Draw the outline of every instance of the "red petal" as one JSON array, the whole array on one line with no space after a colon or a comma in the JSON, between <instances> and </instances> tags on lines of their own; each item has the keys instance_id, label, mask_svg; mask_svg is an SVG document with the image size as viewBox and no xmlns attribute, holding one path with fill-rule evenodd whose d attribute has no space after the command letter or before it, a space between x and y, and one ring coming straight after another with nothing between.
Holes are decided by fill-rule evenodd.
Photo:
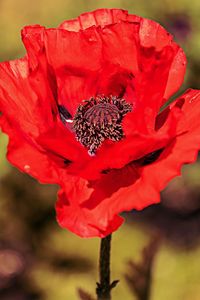
<instances>
[{"instance_id":1,"label":"red petal","mask_svg":"<svg viewBox=\"0 0 200 300\"><path fill-rule=\"evenodd\" d=\"M27 51L28 61L29 68L31 76L29 77L34 77L35 81L39 83L42 88L41 79L43 81L49 91L49 94L53 94L54 99L50 99L53 97L48 96L49 102L51 102L52 110L55 111L57 110L55 100L57 100L57 91L56 80L55 76L50 68L48 64L44 47L44 37L45 27L37 25L32 26L28 26L24 27L21 33L22 35L22 39ZM37 77L42 74L42 78Z\"/></svg>"},{"instance_id":2,"label":"red petal","mask_svg":"<svg viewBox=\"0 0 200 300\"><path fill-rule=\"evenodd\" d=\"M51 92L45 79L44 75L40 69L35 73L29 74L28 62L26 58L15 60L16 61L5 62L0 64L0 96L2 112L12 120L13 126L22 128L24 132L30 133L30 135L35 136L39 134L39 132L44 130L50 126L52 122L51 102L53 102Z\"/></svg>"},{"instance_id":3,"label":"red petal","mask_svg":"<svg viewBox=\"0 0 200 300\"><path fill-rule=\"evenodd\" d=\"M133 119L140 128L144 128L144 124L146 124L146 132L154 130L155 124L155 119L158 113L163 102L163 98L165 93L166 86L172 62L178 50L168 46L159 53L154 51L154 49L143 49L140 54L140 58L141 72L135 76L134 86L135 88L135 102L133 105ZM132 126L135 127L134 121Z\"/></svg>"},{"instance_id":4,"label":"red petal","mask_svg":"<svg viewBox=\"0 0 200 300\"><path fill-rule=\"evenodd\" d=\"M141 173L141 177L144 184L147 183L152 186L159 191L163 189L170 180L174 177L180 174L181 166L186 163L191 163L195 161L197 157L198 151L200 147L200 91L194 90L189 90L176 101L172 104L171 108L172 108L180 103L180 100L185 100L185 104L181 103L183 113L182 117L178 123L177 130L177 136L166 148L160 156L158 160L154 163L143 168Z\"/></svg>"},{"instance_id":5,"label":"red petal","mask_svg":"<svg viewBox=\"0 0 200 300\"><path fill-rule=\"evenodd\" d=\"M104 61L117 65L126 70L128 70L134 74L138 71L138 59L137 54L138 50L137 45L138 47L138 36L139 24L131 23L119 23L102 28L99 32L103 43L102 44L103 57Z\"/></svg>"},{"instance_id":6,"label":"red petal","mask_svg":"<svg viewBox=\"0 0 200 300\"><path fill-rule=\"evenodd\" d=\"M45 27L38 25L35 25L31 26L27 26L22 29L21 33L23 42L26 48L28 55L29 61L29 65L32 70L36 69L38 65L38 62L41 56L44 56L44 35Z\"/></svg>"},{"instance_id":7,"label":"red petal","mask_svg":"<svg viewBox=\"0 0 200 300\"><path fill-rule=\"evenodd\" d=\"M65 67L65 71L70 73L70 71L81 70L87 70L94 71L98 70L100 66L101 52L101 47L98 46L102 44L101 43L98 32L95 28L91 28L84 31L78 32L80 33L71 32L59 29L50 29L46 30L45 35L45 43L47 54L48 60L50 63L56 70L60 68Z\"/></svg>"},{"instance_id":8,"label":"red petal","mask_svg":"<svg viewBox=\"0 0 200 300\"><path fill-rule=\"evenodd\" d=\"M102 175L102 179L95 182L88 182L78 178L74 179L74 183L69 184L65 183L62 193L62 199L59 200L57 207L57 217L61 226L71 230L77 234L84 237L93 236L98 236L103 237L117 229L123 220L117 218L117 214L125 210L129 210L133 208L139 209L159 201L159 193L154 188L154 187L142 185L143 192L135 190L134 188L139 180L139 172L134 167L128 166L121 170L114 170L107 175ZM133 192L133 188L136 193L135 195Z\"/></svg>"},{"instance_id":9,"label":"red petal","mask_svg":"<svg viewBox=\"0 0 200 300\"><path fill-rule=\"evenodd\" d=\"M177 45L173 41L173 37L159 24L151 20L145 19L141 19L140 28L140 42L142 46L147 48L150 47L155 47L156 50L162 50L165 46L169 45L174 48ZM169 73L169 75L164 96L165 101L175 93L180 87L183 81L185 73L186 65L186 58L185 54L180 47L173 60Z\"/></svg>"},{"instance_id":10,"label":"red petal","mask_svg":"<svg viewBox=\"0 0 200 300\"><path fill-rule=\"evenodd\" d=\"M153 98L151 103L155 103L158 108L178 89L182 82L185 70L185 56L182 50L180 50L172 40L172 36L161 26L157 23L147 19L143 19L133 15L129 15L126 11L116 9L112 10L106 9L103 9L81 15L78 19L70 21L65 21L60 28L66 28L77 31L81 28L85 30L78 33L65 31L64 33L60 30L47 30L47 50L50 62L56 70L57 79L59 83L59 98L60 104L67 106L68 101L68 109L73 116L77 106L83 99L88 99L102 90L107 92L112 91L111 85L108 87L101 85L98 89L98 78L102 77L102 72L98 72L103 68L103 72L108 78L109 69L104 68L107 62L119 65L123 73L126 70L129 75L137 73L138 67L138 58L141 56L139 63L140 69L142 62L144 69L150 64L139 51L140 46L147 49L154 47L156 51L162 51L167 45L176 52L168 63L168 67L163 75L162 66L157 67L160 77L155 74L153 68L149 73L139 74L135 77L142 78L142 86L137 80L122 88L126 91L125 98L129 101L139 103L141 98L147 97L148 99ZM38 52L43 50L43 37L45 28L38 26L30 26L23 29L23 39L29 53ZM149 107L147 106L145 115L152 114ZM154 86L159 82L159 87L155 93ZM153 59L152 66L158 63ZM102 45L103 59L100 55ZM133 86L137 91L137 95L133 91ZM96 26L96 28L85 29L92 26ZM58 50L61 55L57 56ZM124 21L129 22L125 25ZM104 60L103 65L100 61ZM143 106L146 101L143 100ZM95 92L95 85L97 88Z\"/></svg>"},{"instance_id":11,"label":"red petal","mask_svg":"<svg viewBox=\"0 0 200 300\"><path fill-rule=\"evenodd\" d=\"M48 151L62 157L64 161L65 159L69 160L73 162L79 162L90 158L88 154L86 149L76 140L74 133L71 132L70 129L66 128L59 119L58 120L54 122L54 126L49 128L49 130L44 133L45 134L40 135L37 139L38 144Z\"/></svg>"},{"instance_id":12,"label":"red petal","mask_svg":"<svg viewBox=\"0 0 200 300\"><path fill-rule=\"evenodd\" d=\"M132 73L137 70L136 47L134 40L138 26L134 24L127 24L123 23L110 26L103 29L93 27L77 33L63 30L47 30L45 42L48 61L54 69L56 75L58 87L58 97L60 104L64 105L69 111L73 115L81 101L89 98L103 92L113 93L124 91L127 87L128 83L132 77ZM112 82L116 86L116 82L113 81L120 72L124 80L117 89L112 86ZM114 68L116 70L113 75ZM59 51L59 57L57 54Z\"/></svg>"},{"instance_id":13,"label":"red petal","mask_svg":"<svg viewBox=\"0 0 200 300\"><path fill-rule=\"evenodd\" d=\"M140 32L139 30L140 40L141 46L148 48L155 47L158 51L163 49L167 45L171 44L172 40L173 37L158 23L154 21L148 19L142 18L140 24Z\"/></svg>"},{"instance_id":14,"label":"red petal","mask_svg":"<svg viewBox=\"0 0 200 300\"><path fill-rule=\"evenodd\" d=\"M105 225L104 222L100 215L98 216L93 214L93 211L86 208L81 208L78 202L89 197L93 189L88 188L86 181L82 180L83 179L74 178L70 184L70 185L66 183L70 199L66 196L65 192L66 188L59 191L57 205L56 203L57 220L61 227L68 229L82 237L92 237L97 236L102 238L106 236L116 230L122 224L123 220L121 217L117 216L112 217Z\"/></svg>"},{"instance_id":15,"label":"red petal","mask_svg":"<svg viewBox=\"0 0 200 300\"><path fill-rule=\"evenodd\" d=\"M139 181L133 186L128 189L136 196L138 192L144 199L148 199L149 195L145 193L145 187L151 187L152 190L158 191L162 190L171 179L176 176L180 174L181 166L186 163L190 163L195 161L200 147L200 91L194 90L189 90L176 101L171 105L171 110L175 107L180 105L182 110L183 114L178 122L177 127L177 135L165 149L154 163L142 168L141 171L141 177ZM142 204L146 202L141 202L141 208L145 206ZM179 101L184 99L185 103L181 101Z\"/></svg>"},{"instance_id":16,"label":"red petal","mask_svg":"<svg viewBox=\"0 0 200 300\"><path fill-rule=\"evenodd\" d=\"M184 116L180 121L178 125L179 134L180 133L186 131L191 131L191 135L194 129L198 133L199 120L200 112L200 92L199 90L195 90L189 89L182 95L173 103L172 103L171 107L181 104L181 108L184 114Z\"/></svg>"},{"instance_id":17,"label":"red petal","mask_svg":"<svg viewBox=\"0 0 200 300\"><path fill-rule=\"evenodd\" d=\"M79 103L84 99L88 99L96 94L95 81L101 67L101 41L99 36L94 28L78 33L61 30L46 30L46 37L45 41L48 61L53 68L56 75L58 88L58 98L59 103L65 106L73 116Z\"/></svg>"},{"instance_id":18,"label":"red petal","mask_svg":"<svg viewBox=\"0 0 200 300\"><path fill-rule=\"evenodd\" d=\"M49 157L48 153L41 149L39 147L37 144L30 140L27 140L23 134L18 130L10 126L8 121L3 117L1 117L0 122L1 127L3 131L9 136L9 141L8 148L7 157L11 164L12 164L23 172L27 173L35 178L39 181L43 183L59 183L59 168L53 163Z\"/></svg>"},{"instance_id":19,"label":"red petal","mask_svg":"<svg viewBox=\"0 0 200 300\"><path fill-rule=\"evenodd\" d=\"M132 83L133 77L132 72L123 68L118 65L109 64L109 62L107 62L98 75L95 83L96 85L96 91L94 91L94 95L109 95L116 96L122 98L124 98L124 93L125 95L127 89ZM130 102L132 102L132 98L130 98Z\"/></svg>"},{"instance_id":20,"label":"red petal","mask_svg":"<svg viewBox=\"0 0 200 300\"><path fill-rule=\"evenodd\" d=\"M180 47L172 63L169 73L169 75L166 87L164 97L164 101L162 102L166 102L174 93L178 91L178 90L181 86L183 82L186 69L186 58L185 54L181 48Z\"/></svg>"},{"instance_id":21,"label":"red petal","mask_svg":"<svg viewBox=\"0 0 200 300\"><path fill-rule=\"evenodd\" d=\"M150 186L142 186L144 193L139 195L139 192L133 195L131 188L133 188L140 178L136 168L129 166L121 170L114 170L109 175L102 175L102 179L95 182L88 182L77 178L69 184L65 183L62 193L62 199L59 200L57 207L57 217L61 226L71 230L77 234L84 237L93 236L98 236L103 237L114 231L120 226L123 221L116 215L124 210L128 210L134 208L140 208L159 201L159 194Z\"/></svg>"},{"instance_id":22,"label":"red petal","mask_svg":"<svg viewBox=\"0 0 200 300\"><path fill-rule=\"evenodd\" d=\"M144 114L145 121L150 127L154 126L155 118L163 102L163 97L169 97L179 86L182 82L185 68L185 61L184 54L176 44L172 42L172 37L159 25L152 21L144 19L141 23L137 22L124 22L108 25L104 27L91 27L79 32L72 32L65 30L47 30L46 35L45 42L48 60L53 67L57 78L60 103L66 106L72 115L75 113L77 107L82 100L96 95L99 91L112 92L114 84L110 68L118 68L118 73L127 74L127 79L122 81L124 86L114 90L114 93L124 91L124 98L129 102L133 103L135 111L137 110L137 115ZM152 39L148 38L152 30ZM99 79L102 78L101 85ZM107 78L105 82L103 78ZM148 28L149 23L150 31Z\"/></svg>"},{"instance_id":23,"label":"red petal","mask_svg":"<svg viewBox=\"0 0 200 300\"><path fill-rule=\"evenodd\" d=\"M111 24L117 23L121 21L137 22L141 19L140 18L134 15L128 15L128 12L124 10L118 9L100 9L87 13L82 14L76 19L65 21L61 24L59 28L71 31L77 31L86 29L92 26L105 26Z\"/></svg>"}]
</instances>

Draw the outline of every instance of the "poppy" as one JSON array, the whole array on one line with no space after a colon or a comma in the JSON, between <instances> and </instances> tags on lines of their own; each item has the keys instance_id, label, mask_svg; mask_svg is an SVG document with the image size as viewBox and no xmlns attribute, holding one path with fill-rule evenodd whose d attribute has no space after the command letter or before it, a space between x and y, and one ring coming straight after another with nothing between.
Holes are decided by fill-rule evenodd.
<instances>
[{"instance_id":1,"label":"poppy","mask_svg":"<svg viewBox=\"0 0 200 300\"><path fill-rule=\"evenodd\" d=\"M57 219L60 225L83 237L105 236L116 230L124 220L119 214L124 211L135 209L140 210L147 206L160 201L160 192L173 177L180 174L182 164L195 161L200 145L200 92L196 90L189 90L171 104L166 106L170 98L180 87L184 79L186 60L183 50L173 41L173 37L161 26L157 22L129 14L125 11L118 9L100 9L93 12L83 14L76 19L63 22L58 28L48 29L38 25L25 27L22 31L22 39L27 51L24 58L0 63L0 92L1 128L9 137L7 158L13 165L44 183L56 183L60 185L56 207Z\"/></svg>"}]
</instances>

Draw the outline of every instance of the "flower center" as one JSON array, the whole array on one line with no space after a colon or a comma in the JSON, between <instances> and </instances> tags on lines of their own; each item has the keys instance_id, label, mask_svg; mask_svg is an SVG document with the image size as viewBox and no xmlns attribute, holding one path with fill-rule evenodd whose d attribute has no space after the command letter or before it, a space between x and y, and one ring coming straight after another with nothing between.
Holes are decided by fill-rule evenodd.
<instances>
[{"instance_id":1,"label":"flower center","mask_svg":"<svg viewBox=\"0 0 200 300\"><path fill-rule=\"evenodd\" d=\"M118 141L122 139L124 135L121 123L123 118L126 114L132 110L132 106L123 99L112 96L107 97L103 96L98 96L84 101L78 108L74 118L73 128L74 128L77 138L85 147L89 148L89 154L94 155L99 147L105 139L109 139L113 141Z\"/></svg>"}]
</instances>

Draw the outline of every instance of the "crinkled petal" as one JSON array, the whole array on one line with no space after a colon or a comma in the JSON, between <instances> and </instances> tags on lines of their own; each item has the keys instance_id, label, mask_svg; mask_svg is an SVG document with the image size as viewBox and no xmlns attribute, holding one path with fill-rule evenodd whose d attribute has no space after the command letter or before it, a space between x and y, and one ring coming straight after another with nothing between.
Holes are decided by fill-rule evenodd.
<instances>
[{"instance_id":1,"label":"crinkled petal","mask_svg":"<svg viewBox=\"0 0 200 300\"><path fill-rule=\"evenodd\" d=\"M56 112L57 90L57 87L55 75L52 69L48 64L45 50L44 45L44 39L45 27L38 25L31 26L27 26L23 28L21 33L23 42L27 51L29 69L32 77L36 77L36 82L40 82L41 79L37 79L40 73L42 74L42 78L46 85L47 89L53 96L53 98L48 95L48 101L51 102L51 105L53 112Z\"/></svg>"},{"instance_id":2,"label":"crinkled petal","mask_svg":"<svg viewBox=\"0 0 200 300\"><path fill-rule=\"evenodd\" d=\"M25 26L22 30L21 32L22 40L27 51L29 67L33 70L37 68L38 66L38 62L40 59L42 55L44 60L45 59L44 42L44 35L45 27L38 25L34 25L32 26Z\"/></svg>"},{"instance_id":3,"label":"crinkled petal","mask_svg":"<svg viewBox=\"0 0 200 300\"><path fill-rule=\"evenodd\" d=\"M150 187L149 185L145 192L145 195L151 192L146 199L143 195L141 204L141 199L136 196L129 191L130 186L134 186L139 179L139 174L134 166L128 166L120 170L114 170L107 175L102 175L102 179L95 182L88 182L80 178L76 178L74 184L65 182L62 193L62 199L59 200L57 204L57 217L59 224L63 227L71 230L84 237L93 236L98 236L103 237L117 229L122 223L122 219L116 215L126 209L138 208L142 206L147 206L158 201L159 194Z\"/></svg>"},{"instance_id":4,"label":"crinkled petal","mask_svg":"<svg viewBox=\"0 0 200 300\"><path fill-rule=\"evenodd\" d=\"M59 191L58 195L58 199L56 204L57 220L61 227L70 230L78 235L82 237L93 237L97 236L102 238L106 236L116 230L122 224L123 220L122 218L116 215L106 224L103 223L101 216L94 215L92 210L85 209L80 207L80 203L83 199L87 199L91 195L92 189L87 186L87 182L80 178L73 178L70 184L66 183L64 188ZM67 190L67 196L66 193L66 188Z\"/></svg>"},{"instance_id":5,"label":"crinkled petal","mask_svg":"<svg viewBox=\"0 0 200 300\"><path fill-rule=\"evenodd\" d=\"M133 15L129 15L127 11L126 10L116 9L99 9L94 11L82 14L77 18L72 20L62 22L59 28L64 29L70 31L75 31L84 30L92 26L101 26L101 27L112 24L117 23L121 21L138 22L140 21L140 17Z\"/></svg>"},{"instance_id":6,"label":"crinkled petal","mask_svg":"<svg viewBox=\"0 0 200 300\"><path fill-rule=\"evenodd\" d=\"M8 134L9 138L9 141L7 149L7 157L11 164L12 164L20 170L32 176L42 183L60 183L59 169L57 165L50 159L49 154L42 149L35 143L31 139L27 140L23 134L23 133L11 126L9 121L3 115L0 120L0 125L4 133Z\"/></svg>"},{"instance_id":7,"label":"crinkled petal","mask_svg":"<svg viewBox=\"0 0 200 300\"><path fill-rule=\"evenodd\" d=\"M115 78L110 70L119 68L115 73L118 74L126 74L121 84L119 91L115 90L129 102L133 103L134 109L137 116L143 113L145 118L143 123L152 124L148 126L153 128L156 115L162 105L170 95L175 92L182 82L185 69L185 57L183 52L172 40L172 38L163 27L152 21L144 19L140 22L122 22L100 27L91 27L84 30L76 32L58 29L54 29L46 30L45 37L45 45L48 61L54 70L57 80L59 94L58 101L67 108L72 115L74 114L81 101L97 95L99 92L112 93ZM150 34L148 28L148 23L152 33L152 39L149 39ZM102 77L102 81L98 80ZM57 54L59 50L59 57Z\"/></svg>"},{"instance_id":8,"label":"crinkled petal","mask_svg":"<svg viewBox=\"0 0 200 300\"><path fill-rule=\"evenodd\" d=\"M12 122L14 127L18 127L31 136L37 136L41 132L46 130L52 123L53 120L51 108L52 109L51 103L53 103L51 92L43 74L40 69L30 75L29 71L28 62L26 57L15 61L5 62L0 64L0 90L1 110Z\"/></svg>"},{"instance_id":9,"label":"crinkled petal","mask_svg":"<svg viewBox=\"0 0 200 300\"><path fill-rule=\"evenodd\" d=\"M139 30L140 40L141 46L148 48L155 47L157 51L158 50L161 50L166 46L172 43L172 35L167 32L160 24L152 20L146 19L147 18L142 18L140 24L140 32Z\"/></svg>"},{"instance_id":10,"label":"crinkled petal","mask_svg":"<svg viewBox=\"0 0 200 300\"><path fill-rule=\"evenodd\" d=\"M84 14L75 20L69 21L65 21L58 29L52 30L47 30L43 27L38 26L26 27L22 33L24 42L29 53L43 51L44 31L46 36L45 43L48 59L55 71L58 84L59 93L58 98L61 104L66 106L69 111L72 115L75 113L77 106L81 101L95 95L102 90L108 92L113 89L108 87L98 85L98 78L102 77L102 74L108 77L109 69L105 67L107 63L120 66L121 70L127 72L128 76L137 78L120 89L124 91L124 98L135 104L145 106L145 113L146 119L145 123L150 121L152 114L156 115L160 107L180 86L183 80L185 69L186 60L183 51L172 41L172 37L164 28L154 21L130 15L125 11L117 9L111 10L107 9L103 9ZM158 53L168 46L174 52L171 58L165 57L167 68L162 67L162 59L159 63ZM80 27L85 30L79 31ZM59 57L55 54L59 52ZM112 79L106 82L112 82ZM135 88L137 93L133 92ZM150 61L148 58L150 54Z\"/></svg>"},{"instance_id":11,"label":"crinkled petal","mask_svg":"<svg viewBox=\"0 0 200 300\"><path fill-rule=\"evenodd\" d=\"M160 24L148 19L142 19L140 25L140 42L143 47L148 48L154 47L157 50L161 50L168 45L172 47L176 47L176 45L173 41L172 35L167 32ZM164 96L164 102L170 98L180 87L183 81L185 73L186 67L186 58L185 54L181 48L179 48L174 58L171 66L169 72L169 74Z\"/></svg>"},{"instance_id":12,"label":"crinkled petal","mask_svg":"<svg viewBox=\"0 0 200 300\"><path fill-rule=\"evenodd\" d=\"M137 69L137 49L134 41L136 33L138 30L138 24L132 24L124 23L112 25L104 28L91 27L84 31L76 32L71 32L64 30L60 30L56 29L46 30L45 45L48 61L55 73L58 87L58 102L66 107L73 116L78 106L82 100L86 100L101 93L109 93L117 94L118 91L122 96L132 78L133 74ZM123 79L118 88L113 87L118 83L113 81L120 76ZM57 54L59 50L59 57Z\"/></svg>"},{"instance_id":13,"label":"crinkled petal","mask_svg":"<svg viewBox=\"0 0 200 300\"><path fill-rule=\"evenodd\" d=\"M161 52L155 52L155 48L144 48L140 53L140 59L141 65L140 72L136 74L134 82L135 92L135 97L133 105L133 111L132 126L135 127L134 121L141 130L144 128L144 123L146 126L146 132L150 132L154 130L156 117L162 105L169 74L174 57L175 56L179 48L174 49L170 46L166 46Z\"/></svg>"}]
</instances>

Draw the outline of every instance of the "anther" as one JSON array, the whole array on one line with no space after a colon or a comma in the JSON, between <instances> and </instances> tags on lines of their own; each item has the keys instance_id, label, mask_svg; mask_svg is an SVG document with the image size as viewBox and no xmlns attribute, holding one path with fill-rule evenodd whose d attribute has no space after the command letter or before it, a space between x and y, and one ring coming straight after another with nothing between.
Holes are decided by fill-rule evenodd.
<instances>
[{"instance_id":1,"label":"anther","mask_svg":"<svg viewBox=\"0 0 200 300\"><path fill-rule=\"evenodd\" d=\"M78 140L86 147L87 147L90 155L94 155L99 147L105 139L109 139L113 141L118 141L122 139L124 135L121 123L123 118L126 114L132 110L132 106L123 99L112 96L106 97L101 96L84 101L80 106L79 106L73 120L73 126Z\"/></svg>"}]
</instances>

